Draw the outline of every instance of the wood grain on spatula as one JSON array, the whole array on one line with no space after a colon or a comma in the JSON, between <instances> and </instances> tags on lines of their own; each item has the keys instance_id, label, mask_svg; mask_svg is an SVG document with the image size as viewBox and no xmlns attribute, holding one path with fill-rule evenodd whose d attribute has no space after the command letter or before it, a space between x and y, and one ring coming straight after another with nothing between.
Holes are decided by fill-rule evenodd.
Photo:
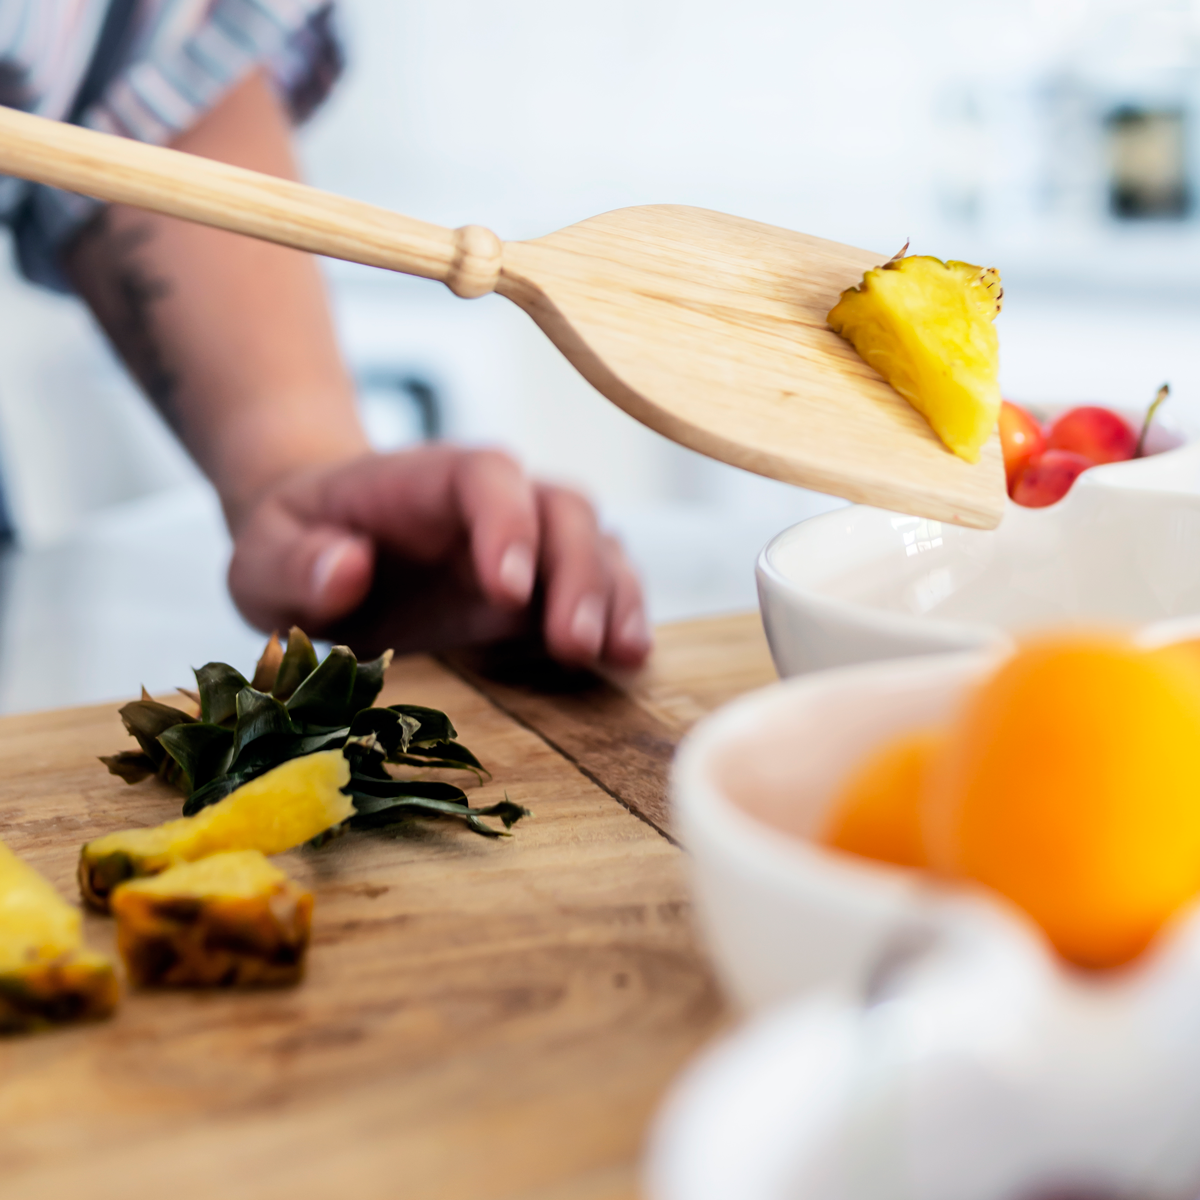
<instances>
[{"instance_id":1,"label":"wood grain on spatula","mask_svg":"<svg viewBox=\"0 0 1200 1200\"><path fill-rule=\"evenodd\" d=\"M825 323L839 294L887 256L688 206L649 206L617 210L532 241L505 243L479 225L450 230L274 177L0 108L0 172L238 232L311 252L440 280L463 298L498 292L524 308L583 375L612 402L671 439L744 469L858 501L982 528L998 525L1005 501L1002 459L996 435L973 466L947 451L922 418Z\"/></svg>"},{"instance_id":2,"label":"wood grain on spatula","mask_svg":"<svg viewBox=\"0 0 1200 1200\"><path fill-rule=\"evenodd\" d=\"M998 436L994 435L976 466L948 452L923 418L825 322L840 293L889 257L707 210L666 205L624 209L596 217L538 240L504 245L504 268L496 290L523 306L590 383L634 417L679 443L757 473L881 507L986 528L997 525L1004 506L1004 476Z\"/></svg>"}]
</instances>

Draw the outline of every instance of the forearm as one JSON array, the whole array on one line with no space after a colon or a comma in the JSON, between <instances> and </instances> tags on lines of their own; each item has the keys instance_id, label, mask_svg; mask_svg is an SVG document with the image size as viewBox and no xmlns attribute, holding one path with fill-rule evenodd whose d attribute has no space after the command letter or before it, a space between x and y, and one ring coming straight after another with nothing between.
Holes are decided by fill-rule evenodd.
<instances>
[{"instance_id":1,"label":"forearm","mask_svg":"<svg viewBox=\"0 0 1200 1200\"><path fill-rule=\"evenodd\" d=\"M339 356L317 264L304 254L115 205L79 237L65 259L68 273L136 377L218 488L235 538L229 585L242 612L265 629L298 622L313 631L413 648L513 635L539 618L550 651L568 663L640 664L650 647L637 579L612 540L601 535L590 505L566 490L536 485L504 454L433 446L395 455L368 455L351 382ZM176 144L180 149L281 176L295 176L286 117L265 81L254 77Z\"/></svg>"},{"instance_id":2,"label":"forearm","mask_svg":"<svg viewBox=\"0 0 1200 1200\"><path fill-rule=\"evenodd\" d=\"M119 205L108 208L75 241L64 260L68 275L141 385L217 487L233 527L262 492L295 470L343 461L367 450L356 407L352 384L338 351L323 285L315 260L301 253ZM179 149L281 176L295 177L287 118L267 82L256 76L234 90L220 106L175 143Z\"/></svg>"}]
</instances>

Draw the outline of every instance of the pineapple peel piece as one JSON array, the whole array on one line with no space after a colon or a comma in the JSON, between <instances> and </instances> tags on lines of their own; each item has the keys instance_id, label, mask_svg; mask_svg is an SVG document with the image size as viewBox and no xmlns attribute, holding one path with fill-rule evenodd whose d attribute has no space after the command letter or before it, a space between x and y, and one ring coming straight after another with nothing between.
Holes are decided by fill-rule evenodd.
<instances>
[{"instance_id":1,"label":"pineapple peel piece","mask_svg":"<svg viewBox=\"0 0 1200 1200\"><path fill-rule=\"evenodd\" d=\"M947 262L928 256L899 257L865 273L862 283L845 291L826 319L834 331L852 343L859 355L922 415L949 449L968 462L978 462L982 448L996 427L1001 403L998 375L999 343L992 322L1002 309L1003 292L998 271L952 260Z\"/></svg>"},{"instance_id":2,"label":"pineapple peel piece","mask_svg":"<svg viewBox=\"0 0 1200 1200\"><path fill-rule=\"evenodd\" d=\"M112 965L105 957L85 950L80 912L64 900L49 882L0 843L0 1033L27 1031L69 1021L109 1016L118 1002L118 988Z\"/></svg>"},{"instance_id":3,"label":"pineapple peel piece","mask_svg":"<svg viewBox=\"0 0 1200 1200\"><path fill-rule=\"evenodd\" d=\"M281 986L299 981L310 936L313 898L257 851L229 851L170 868L159 875L132 880L117 886L110 901L117 925L117 943L131 983L141 987L204 986Z\"/></svg>"},{"instance_id":4,"label":"pineapple peel piece","mask_svg":"<svg viewBox=\"0 0 1200 1200\"><path fill-rule=\"evenodd\" d=\"M64 954L55 959L32 962L22 966L0 969L0 1033L26 1032L74 1021L103 1019L115 1012L119 998L119 990L113 966L104 956L81 949Z\"/></svg>"},{"instance_id":5,"label":"pineapple peel piece","mask_svg":"<svg viewBox=\"0 0 1200 1200\"><path fill-rule=\"evenodd\" d=\"M342 823L355 813L352 798L342 790L350 781L350 765L340 750L330 750L289 760L249 782L194 816L176 819L159 826L109 834L83 845L79 867L79 882L84 899L98 911L107 911L112 890L126 880L160 873L182 862L192 862L227 850L255 850L268 855L290 850Z\"/></svg>"}]
</instances>

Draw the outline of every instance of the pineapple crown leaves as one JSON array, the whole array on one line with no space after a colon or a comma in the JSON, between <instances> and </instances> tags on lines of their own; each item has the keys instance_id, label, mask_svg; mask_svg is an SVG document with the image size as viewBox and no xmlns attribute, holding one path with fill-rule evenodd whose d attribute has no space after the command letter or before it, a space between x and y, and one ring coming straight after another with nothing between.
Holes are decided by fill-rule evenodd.
<instances>
[{"instance_id":1,"label":"pineapple crown leaves","mask_svg":"<svg viewBox=\"0 0 1200 1200\"><path fill-rule=\"evenodd\" d=\"M347 647L337 646L321 662L306 635L296 627L289 632L286 650L273 634L250 681L226 663L210 663L195 671L199 718L145 695L120 711L125 725L140 747L101 759L111 771L132 784L155 774L187 793L183 813L189 816L220 800L245 783L290 758L341 747L352 767L348 791L357 807L351 826L378 827L420 815L457 818L486 837L505 835L480 818L497 817L506 830L528 811L508 800L483 808L472 808L464 791L452 784L427 780L400 780L388 773L387 764L433 769L467 770L481 780L487 773L472 751L457 741L457 731L444 712L415 704L373 707L392 657L391 652L361 664Z\"/></svg>"},{"instance_id":2,"label":"pineapple crown leaves","mask_svg":"<svg viewBox=\"0 0 1200 1200\"><path fill-rule=\"evenodd\" d=\"M180 778L180 766L159 741L161 735L182 724L193 723L195 719L185 712L152 699L144 689L142 698L123 707L120 714L127 730L137 741L140 749L122 751L115 755L100 758L111 772L133 784L156 774L172 785L178 785Z\"/></svg>"}]
</instances>

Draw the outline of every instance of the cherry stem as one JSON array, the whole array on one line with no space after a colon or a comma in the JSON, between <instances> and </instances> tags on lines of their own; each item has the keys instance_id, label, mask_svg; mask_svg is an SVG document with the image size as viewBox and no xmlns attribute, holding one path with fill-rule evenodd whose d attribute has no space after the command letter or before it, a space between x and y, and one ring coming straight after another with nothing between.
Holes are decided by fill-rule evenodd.
<instances>
[{"instance_id":1,"label":"cherry stem","mask_svg":"<svg viewBox=\"0 0 1200 1200\"><path fill-rule=\"evenodd\" d=\"M1145 444L1153 420L1158 410L1170 394L1170 388L1169 384L1164 383L1158 391L1155 398L1150 405L1146 413L1136 445L1133 457L1138 458L1143 457Z\"/></svg>"}]
</instances>

